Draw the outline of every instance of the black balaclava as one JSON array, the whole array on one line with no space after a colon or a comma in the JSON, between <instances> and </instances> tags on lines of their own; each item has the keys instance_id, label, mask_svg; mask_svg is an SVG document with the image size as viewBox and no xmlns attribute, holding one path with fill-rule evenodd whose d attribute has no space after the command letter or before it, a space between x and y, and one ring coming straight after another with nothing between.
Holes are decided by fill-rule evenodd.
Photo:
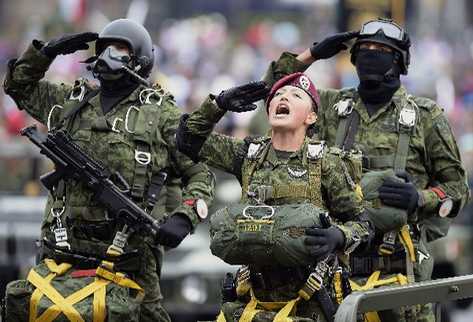
<instances>
[{"instance_id":1,"label":"black balaclava","mask_svg":"<svg viewBox=\"0 0 473 322\"><path fill-rule=\"evenodd\" d=\"M366 49L358 49L355 63L360 82L358 89L361 98L367 107L368 113L371 115L379 108L391 100L394 94L400 88L400 69L398 64L394 62L394 53L385 51Z\"/></svg>"},{"instance_id":2,"label":"black balaclava","mask_svg":"<svg viewBox=\"0 0 473 322\"><path fill-rule=\"evenodd\" d=\"M119 79L115 80L106 80L101 77L99 79L101 85L100 94L100 101L102 109L104 114L108 113L114 107L121 101L128 96L137 88L139 84L128 74L123 74Z\"/></svg>"},{"instance_id":3,"label":"black balaclava","mask_svg":"<svg viewBox=\"0 0 473 322\"><path fill-rule=\"evenodd\" d=\"M96 59L93 70L99 80L101 85L100 96L100 101L104 115L108 112L121 101L132 93L139 85L137 81L129 74L123 71L122 67L127 65L131 59L128 53L122 50L117 49L111 45L106 47Z\"/></svg>"}]
</instances>

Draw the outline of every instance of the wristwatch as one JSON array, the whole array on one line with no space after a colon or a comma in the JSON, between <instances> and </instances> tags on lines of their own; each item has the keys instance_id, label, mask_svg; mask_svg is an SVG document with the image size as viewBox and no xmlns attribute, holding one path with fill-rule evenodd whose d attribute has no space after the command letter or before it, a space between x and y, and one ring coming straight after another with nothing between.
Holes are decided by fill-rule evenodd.
<instances>
[{"instance_id":1,"label":"wristwatch","mask_svg":"<svg viewBox=\"0 0 473 322\"><path fill-rule=\"evenodd\" d=\"M441 188L437 187L432 187L431 190L440 198L439 216L443 218L447 217L450 213L453 207L453 201Z\"/></svg>"},{"instance_id":2,"label":"wristwatch","mask_svg":"<svg viewBox=\"0 0 473 322\"><path fill-rule=\"evenodd\" d=\"M208 215L208 207L206 203L203 199L185 199L183 203L193 208L200 220L204 220Z\"/></svg>"}]
</instances>

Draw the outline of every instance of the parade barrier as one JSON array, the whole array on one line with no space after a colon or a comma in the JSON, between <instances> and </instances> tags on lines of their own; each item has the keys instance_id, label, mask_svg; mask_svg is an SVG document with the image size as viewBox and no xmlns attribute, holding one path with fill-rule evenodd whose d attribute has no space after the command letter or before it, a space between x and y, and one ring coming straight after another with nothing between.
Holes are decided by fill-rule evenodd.
<instances>
[{"instance_id":1,"label":"parade barrier","mask_svg":"<svg viewBox=\"0 0 473 322\"><path fill-rule=\"evenodd\" d=\"M396 308L402 306L420 304L444 302L473 297L473 275L466 275L462 276L415 283L409 285L403 286L376 289L364 292L354 292L346 297L340 305L335 315L335 322L357 322L357 312L366 312L377 311Z\"/></svg>"}]
</instances>

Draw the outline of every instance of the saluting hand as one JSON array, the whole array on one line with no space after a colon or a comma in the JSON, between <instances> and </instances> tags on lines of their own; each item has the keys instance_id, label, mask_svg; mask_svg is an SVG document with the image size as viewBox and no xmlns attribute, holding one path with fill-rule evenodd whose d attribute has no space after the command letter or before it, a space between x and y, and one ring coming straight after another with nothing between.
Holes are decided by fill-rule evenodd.
<instances>
[{"instance_id":1,"label":"saluting hand","mask_svg":"<svg viewBox=\"0 0 473 322\"><path fill-rule=\"evenodd\" d=\"M221 92L215 99L218 107L224 110L236 112L245 112L253 110L258 107L253 102L266 98L268 94L270 89L265 82L261 81L256 82L252 82L239 86L228 89Z\"/></svg>"},{"instance_id":2,"label":"saluting hand","mask_svg":"<svg viewBox=\"0 0 473 322\"><path fill-rule=\"evenodd\" d=\"M53 59L60 54L64 55L73 53L79 50L85 50L89 48L88 42L94 41L98 39L98 34L93 32L85 32L83 33L79 33L67 35L52 40L48 42L40 49L42 53Z\"/></svg>"},{"instance_id":3,"label":"saluting hand","mask_svg":"<svg viewBox=\"0 0 473 322\"><path fill-rule=\"evenodd\" d=\"M323 59L327 59L339 53L339 52L348 48L344 43L345 42L358 36L360 32L356 31L350 31L348 32L338 33L332 36L326 38L320 42L315 42L310 49L312 57L316 60Z\"/></svg>"}]
</instances>

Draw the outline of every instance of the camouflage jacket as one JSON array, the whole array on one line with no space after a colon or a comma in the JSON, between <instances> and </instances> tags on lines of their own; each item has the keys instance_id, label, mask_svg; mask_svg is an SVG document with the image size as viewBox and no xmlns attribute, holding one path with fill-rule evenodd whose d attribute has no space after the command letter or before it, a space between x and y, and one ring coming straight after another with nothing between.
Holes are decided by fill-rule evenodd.
<instances>
[{"instance_id":1,"label":"camouflage jacket","mask_svg":"<svg viewBox=\"0 0 473 322\"><path fill-rule=\"evenodd\" d=\"M289 154L286 158L281 156L279 152L274 150L268 137L253 138L249 137L243 140L211 132L214 126L225 112L216 106L215 102L209 97L201 106L188 117L186 124L188 131L193 135L207 138L199 153L199 160L236 176L242 185L242 202L249 202L249 195L256 193L260 195L255 198L261 199L264 192L264 202L271 205L308 202L312 202L317 206L328 210L337 223L338 227L344 232L346 239L345 250L348 254L360 243L369 241L371 232L370 223L361 219L363 208L361 202L361 196L357 192L356 182L361 179L361 160L359 154L344 154L338 149L323 149L321 156L316 162L319 169L313 177L309 178L311 174L307 153L309 144L320 144L320 142L306 138L300 150ZM252 172L248 173L248 162L249 148L252 144L261 146L260 150L253 153L258 154L257 163ZM308 191L311 185L319 186L310 197L301 193L297 197L297 191L283 192L293 186L295 190ZM261 188L266 189L263 193Z\"/></svg>"},{"instance_id":2,"label":"camouflage jacket","mask_svg":"<svg viewBox=\"0 0 473 322\"><path fill-rule=\"evenodd\" d=\"M74 118L70 118L64 125L69 131L74 141L92 157L102 162L112 173L119 172L136 193L133 198L144 207L144 199L154 174L162 170L168 171L174 177L181 177L183 183L182 200L201 198L210 203L214 190L214 179L204 164L197 164L176 150L174 137L181 113L174 103L173 96L159 87L147 88L141 85L106 114L103 115L99 95L93 96ZM9 69L4 84L5 92L13 98L20 109L24 109L37 120L50 128L63 126L61 122L66 112L75 106L80 98L97 89L85 80L76 81L75 85L63 84L54 84L42 79L52 61L31 45L20 58L9 63ZM69 179L64 185L64 201L50 192L42 229L44 235L49 236L55 224L50 209L65 207L65 219L73 230L71 242L83 251L102 253L110 243L114 233L113 222L108 226L109 220L105 209L94 201L91 194L85 186ZM188 217L193 226L199 224L199 219L192 206L182 203L170 215L180 213ZM88 237L87 234L76 228L95 224L103 229L101 236ZM153 209L147 209L155 218L164 219L165 205L158 202ZM149 150L149 159L147 164L138 168L137 151L145 150ZM135 233L129 241L130 247L143 245L143 236Z\"/></svg>"},{"instance_id":3,"label":"camouflage jacket","mask_svg":"<svg viewBox=\"0 0 473 322\"><path fill-rule=\"evenodd\" d=\"M433 184L437 185L453 200L454 206L449 217L455 217L468 200L469 196L469 191L466 179L466 172L462 165L458 148L454 136L441 107L433 101L427 98L413 96L409 96L417 107L417 119L413 133L410 138L406 166L406 171L413 176L415 185L421 193L424 204L423 208L418 211L419 224L427 231L427 240L433 240L443 236L447 233L451 218L442 218L438 216L438 208L441 201L437 195L430 188ZM334 106L338 102L347 98L353 99L355 109L359 114L360 118L358 130L355 137L355 146L362 151L363 155L368 158L395 154L397 149L399 134L399 112L408 102L408 95L402 86L394 95L392 100L370 117L356 90L352 88L339 90L331 89L318 89L321 100L318 125L320 139L326 140L329 146L335 144L337 130L340 118ZM306 70L309 66L297 60L295 54L283 53L278 61L272 62L264 79L272 84L285 75L292 73Z\"/></svg>"}]
</instances>

